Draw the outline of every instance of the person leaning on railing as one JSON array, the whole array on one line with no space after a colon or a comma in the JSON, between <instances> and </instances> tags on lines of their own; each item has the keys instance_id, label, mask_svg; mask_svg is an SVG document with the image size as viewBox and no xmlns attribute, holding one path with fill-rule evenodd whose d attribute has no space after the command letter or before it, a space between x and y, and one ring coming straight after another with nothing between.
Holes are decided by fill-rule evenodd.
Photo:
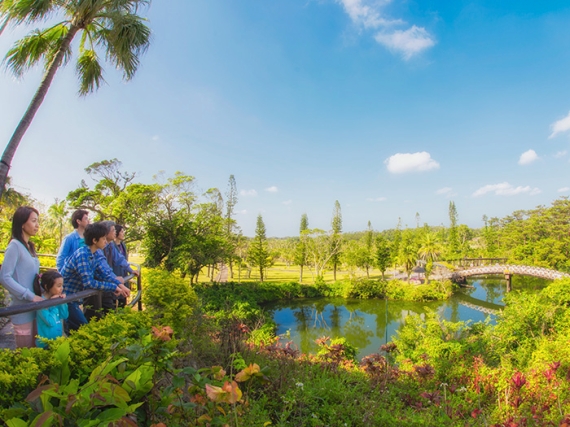
<instances>
[{"instance_id":1,"label":"person leaning on railing","mask_svg":"<svg viewBox=\"0 0 570 427\"><path fill-rule=\"evenodd\" d=\"M11 305L20 305L44 300L39 296L35 295L33 285L39 270L39 263L34 245L29 239L39 231L39 212L33 207L24 206L18 208L13 215L12 226L12 238L5 252L4 259L0 273L0 282L9 291L11 298ZM35 318L37 314L33 311L18 314L11 316L16 343L16 347L35 347L34 339L36 331Z\"/></svg>"},{"instance_id":2,"label":"person leaning on railing","mask_svg":"<svg viewBox=\"0 0 570 427\"><path fill-rule=\"evenodd\" d=\"M107 241L105 237L107 233L107 227L100 223L94 223L87 226L84 233L85 246L78 249L65 263L61 273L64 278L64 292L69 296L85 289L95 289L115 292L119 295L130 296L130 290L124 286L121 279L117 278L107 267L102 264L105 258L94 255L96 251L105 247ZM87 319L80 307L80 300L68 303L69 315L68 324L69 330L76 330L82 325L87 323Z\"/></svg>"},{"instance_id":3,"label":"person leaning on railing","mask_svg":"<svg viewBox=\"0 0 570 427\"><path fill-rule=\"evenodd\" d=\"M86 227L89 223L89 212L80 208L79 210L74 211L71 217L71 223L74 229L74 231L67 235L63 240L57 255L56 262L57 269L60 273L66 260L71 257L76 250L85 245L83 235Z\"/></svg>"}]
</instances>

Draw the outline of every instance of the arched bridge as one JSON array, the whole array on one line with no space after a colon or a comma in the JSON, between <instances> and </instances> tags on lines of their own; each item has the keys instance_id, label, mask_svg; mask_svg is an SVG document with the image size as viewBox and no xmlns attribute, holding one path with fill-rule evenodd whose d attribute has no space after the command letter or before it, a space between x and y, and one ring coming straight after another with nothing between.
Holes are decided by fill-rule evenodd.
<instances>
[{"instance_id":1,"label":"arched bridge","mask_svg":"<svg viewBox=\"0 0 570 427\"><path fill-rule=\"evenodd\" d=\"M504 264L506 265L497 265L481 266L459 270L455 273L463 277L483 275L502 275L513 274L538 277L546 279L553 280L565 277L570 277L570 274L545 268L530 266Z\"/></svg>"},{"instance_id":2,"label":"arched bridge","mask_svg":"<svg viewBox=\"0 0 570 427\"><path fill-rule=\"evenodd\" d=\"M511 279L514 274L518 275L531 276L551 280L559 279L566 277L570 277L570 274L546 268L531 266L504 264L496 264L494 265L478 266L459 270L449 275L449 278L456 283L464 283L466 277L488 275L504 275L507 282L507 291L511 291Z\"/></svg>"}]
</instances>

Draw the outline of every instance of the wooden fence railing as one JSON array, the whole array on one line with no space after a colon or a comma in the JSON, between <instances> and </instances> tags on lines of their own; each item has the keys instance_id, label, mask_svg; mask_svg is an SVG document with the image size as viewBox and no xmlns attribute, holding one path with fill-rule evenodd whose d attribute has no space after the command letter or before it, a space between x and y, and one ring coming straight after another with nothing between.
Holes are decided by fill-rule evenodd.
<instances>
[{"instance_id":1,"label":"wooden fence railing","mask_svg":"<svg viewBox=\"0 0 570 427\"><path fill-rule=\"evenodd\" d=\"M104 291L92 289L88 289L83 291L73 294L64 298L53 299L37 302L0 308L0 317L6 317L26 312L35 311L62 304L83 299L91 296L98 295L93 308L96 310L101 309L102 305L101 302ZM127 305L131 307L137 306L138 310L142 312L142 294L141 265L130 262L130 265L135 267L139 273L137 277L133 274L124 277L125 282L130 281L136 277L136 288L134 296L131 296L131 300ZM39 267L44 271L51 269L48 267ZM50 256L52 255L37 254L40 256Z\"/></svg>"}]
</instances>

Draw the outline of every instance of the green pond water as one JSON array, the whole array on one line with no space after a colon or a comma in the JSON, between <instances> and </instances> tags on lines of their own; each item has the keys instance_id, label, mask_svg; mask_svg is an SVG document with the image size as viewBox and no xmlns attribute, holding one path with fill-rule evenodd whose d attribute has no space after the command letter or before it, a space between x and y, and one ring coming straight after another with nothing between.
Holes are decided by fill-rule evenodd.
<instances>
[{"instance_id":1,"label":"green pond water","mask_svg":"<svg viewBox=\"0 0 570 427\"><path fill-rule=\"evenodd\" d=\"M498 278L485 278L469 282L470 288L463 288L457 292L447 301L427 302L417 303L413 302L332 298L309 299L277 302L266 306L266 310L270 313L278 326L277 334L281 335L284 342L293 341L298 350L304 353L316 353L317 347L315 340L324 336L335 337L345 337L349 343L358 348L358 358L378 352L381 345L391 341L403 324L406 317L411 314L425 314L428 310L435 311L445 319L453 321L495 321L495 315L482 312L490 310L499 310L504 306L503 297L506 291L506 282ZM513 281L513 291L536 292L548 285L550 281L519 276L514 276Z\"/></svg>"}]
</instances>

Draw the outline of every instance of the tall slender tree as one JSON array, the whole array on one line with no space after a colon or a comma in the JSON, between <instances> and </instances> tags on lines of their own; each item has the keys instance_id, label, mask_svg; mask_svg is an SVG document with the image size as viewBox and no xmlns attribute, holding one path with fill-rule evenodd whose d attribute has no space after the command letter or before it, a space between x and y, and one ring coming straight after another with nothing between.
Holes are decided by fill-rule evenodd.
<instances>
[{"instance_id":1,"label":"tall slender tree","mask_svg":"<svg viewBox=\"0 0 570 427\"><path fill-rule=\"evenodd\" d=\"M449 216L450 224L448 240L448 256L450 259L454 259L458 258L459 254L459 243L457 225L458 216L456 207L454 202L450 200L449 207Z\"/></svg>"},{"instance_id":2,"label":"tall slender tree","mask_svg":"<svg viewBox=\"0 0 570 427\"><path fill-rule=\"evenodd\" d=\"M260 280L262 283L264 280L266 268L272 264L271 254L268 248L268 244L266 234L266 228L260 213L257 218L256 227L256 234L250 245L248 256L248 258L251 264L259 268Z\"/></svg>"},{"instance_id":3,"label":"tall slender tree","mask_svg":"<svg viewBox=\"0 0 570 427\"><path fill-rule=\"evenodd\" d=\"M299 282L301 283L303 280L303 269L307 262L307 231L309 226L308 217L305 212L301 217L299 233L299 242L298 242L295 254L295 263L300 266L300 273Z\"/></svg>"},{"instance_id":4,"label":"tall slender tree","mask_svg":"<svg viewBox=\"0 0 570 427\"><path fill-rule=\"evenodd\" d=\"M374 262L373 246L374 240L374 231L371 224L371 221L368 221L367 228L365 232L364 239L364 244L366 256L365 257L365 262L364 267L366 270L367 277L369 278L370 274L370 268L373 266Z\"/></svg>"},{"instance_id":5,"label":"tall slender tree","mask_svg":"<svg viewBox=\"0 0 570 427\"><path fill-rule=\"evenodd\" d=\"M44 21L54 16L62 16L58 23L45 29L36 29L15 44L7 53L6 63L18 78L28 69L43 61L45 66L45 74L27 109L7 145L0 160L0 198L4 190L11 163L19 144L43 101L60 66L68 61L71 55L72 40L79 34L80 39L76 69L80 80L79 95L84 96L98 89L104 81L100 53L116 68L122 70L125 81L132 79L140 63L140 57L148 48L150 41L150 30L145 23L145 19L138 15L139 9L143 6L149 5L151 0L43 0L33 1L25 0L3 0L0 9L0 18L7 22L31 24Z\"/></svg>"},{"instance_id":6,"label":"tall slender tree","mask_svg":"<svg viewBox=\"0 0 570 427\"><path fill-rule=\"evenodd\" d=\"M337 268L340 261L341 250L342 230L342 216L340 203L337 199L335 202L331 224L332 231L331 240L331 250L335 248L332 255L330 260L333 266L333 277L336 282L336 278Z\"/></svg>"},{"instance_id":7,"label":"tall slender tree","mask_svg":"<svg viewBox=\"0 0 570 427\"><path fill-rule=\"evenodd\" d=\"M225 224L226 238L227 238L230 249L236 247L236 236L234 232L236 225L233 216L235 210L235 206L238 202L236 181L233 173L229 178L227 191L226 192L226 201ZM228 260L230 276L233 280L234 275L233 270L233 254L235 251L230 250Z\"/></svg>"}]
</instances>

